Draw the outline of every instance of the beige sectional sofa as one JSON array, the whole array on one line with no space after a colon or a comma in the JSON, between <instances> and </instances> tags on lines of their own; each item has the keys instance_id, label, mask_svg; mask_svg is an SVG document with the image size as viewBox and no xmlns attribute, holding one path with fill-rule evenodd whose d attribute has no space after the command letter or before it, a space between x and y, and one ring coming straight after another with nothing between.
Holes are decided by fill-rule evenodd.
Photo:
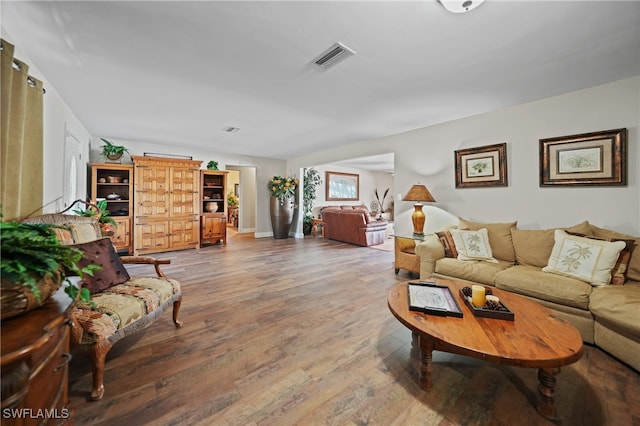
<instances>
[{"instance_id":1,"label":"beige sectional sofa","mask_svg":"<svg viewBox=\"0 0 640 426\"><path fill-rule=\"evenodd\" d=\"M622 234L595 226L586 221L568 228L558 228L565 232L556 233L556 229L534 230L517 229L517 223L479 223L461 219L456 229L479 230L486 227L489 247L494 260L459 260L460 253L451 252L451 246L456 247L450 233L440 232L429 236L422 242L417 243L415 251L420 260L420 279L427 280L434 276L446 276L492 286L530 298L550 308L563 318L571 322L580 332L585 342L595 344L640 372L640 238ZM632 250L621 285L607 285L595 284L555 271L550 259L568 238L583 242L582 237L601 244L600 240L625 240L626 248ZM620 283L621 275L617 273L615 283ZM623 243L613 243L617 249ZM464 233L453 231L458 237ZM616 268L620 266L621 257L616 264ZM609 249L613 244L604 243ZM445 246L448 255L453 257L445 257Z\"/></svg>"}]
</instances>

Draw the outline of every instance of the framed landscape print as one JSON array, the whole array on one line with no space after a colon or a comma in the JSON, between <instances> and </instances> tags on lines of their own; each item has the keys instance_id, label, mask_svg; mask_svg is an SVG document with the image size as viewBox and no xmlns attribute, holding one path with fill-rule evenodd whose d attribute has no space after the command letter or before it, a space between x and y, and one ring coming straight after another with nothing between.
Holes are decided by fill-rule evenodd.
<instances>
[{"instance_id":1,"label":"framed landscape print","mask_svg":"<svg viewBox=\"0 0 640 426\"><path fill-rule=\"evenodd\" d=\"M627 174L626 165L626 153L627 128L609 130L568 136L540 139L540 186L606 185L611 186L626 185Z\"/></svg>"},{"instance_id":2,"label":"framed landscape print","mask_svg":"<svg viewBox=\"0 0 640 426\"><path fill-rule=\"evenodd\" d=\"M498 144L460 150L455 150L456 188L482 187L503 186L508 186L507 179L506 143Z\"/></svg>"},{"instance_id":3,"label":"framed landscape print","mask_svg":"<svg viewBox=\"0 0 640 426\"><path fill-rule=\"evenodd\" d=\"M355 174L334 172L327 171L325 180L326 184L326 201L355 201L359 200L359 175Z\"/></svg>"}]
</instances>

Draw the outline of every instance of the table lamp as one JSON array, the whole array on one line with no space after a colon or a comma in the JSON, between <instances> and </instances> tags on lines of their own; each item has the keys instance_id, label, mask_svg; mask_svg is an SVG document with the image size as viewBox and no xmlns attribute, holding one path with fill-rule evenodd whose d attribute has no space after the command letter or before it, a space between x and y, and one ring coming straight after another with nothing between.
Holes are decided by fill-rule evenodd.
<instances>
[{"instance_id":1,"label":"table lamp","mask_svg":"<svg viewBox=\"0 0 640 426\"><path fill-rule=\"evenodd\" d=\"M411 187L407 194L403 197L402 201L415 201L414 207L414 211L412 215L412 219L414 230L414 235L422 236L425 222L425 215L422 210L423 206L422 202L435 202L435 200L425 185L417 184Z\"/></svg>"}]
</instances>

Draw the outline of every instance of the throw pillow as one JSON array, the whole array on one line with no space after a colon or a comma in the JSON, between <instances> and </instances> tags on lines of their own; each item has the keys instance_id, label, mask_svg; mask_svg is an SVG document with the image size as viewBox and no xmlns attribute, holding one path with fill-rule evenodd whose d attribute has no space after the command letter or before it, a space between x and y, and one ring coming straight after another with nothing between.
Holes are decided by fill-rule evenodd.
<instances>
[{"instance_id":1,"label":"throw pillow","mask_svg":"<svg viewBox=\"0 0 640 426\"><path fill-rule=\"evenodd\" d=\"M453 229L450 231L454 241L456 249L458 253L457 260L479 260L499 263L493 256L486 227L475 231L467 230L461 230Z\"/></svg>"},{"instance_id":2,"label":"throw pillow","mask_svg":"<svg viewBox=\"0 0 640 426\"><path fill-rule=\"evenodd\" d=\"M505 223L480 223L467 220L459 217L459 228L461 229L478 230L483 228L487 228L490 243L493 255L495 258L514 263L516 260L511 232L511 229L516 228L517 223L516 221Z\"/></svg>"},{"instance_id":3,"label":"throw pillow","mask_svg":"<svg viewBox=\"0 0 640 426\"><path fill-rule=\"evenodd\" d=\"M103 291L112 286L126 282L130 277L127 271L116 252L110 239L108 237L80 244L72 245L83 252L83 256L79 264L80 267L85 267L94 264L102 267L102 269L95 271L93 276L87 275L83 277L84 286L88 288L91 294Z\"/></svg>"},{"instance_id":4,"label":"throw pillow","mask_svg":"<svg viewBox=\"0 0 640 426\"><path fill-rule=\"evenodd\" d=\"M626 244L622 241L610 242L571 235L562 230L556 230L554 237L555 242L547 265L541 271L573 277L589 283L595 286L603 286L609 284L611 280L611 272L617 261L621 251L625 248Z\"/></svg>"},{"instance_id":5,"label":"throw pillow","mask_svg":"<svg viewBox=\"0 0 640 426\"><path fill-rule=\"evenodd\" d=\"M92 221L90 222L71 222L64 225L71 231L71 233L73 240L76 244L89 242L97 239L102 238L102 233L99 226L97 221Z\"/></svg>"},{"instance_id":6,"label":"throw pillow","mask_svg":"<svg viewBox=\"0 0 640 426\"><path fill-rule=\"evenodd\" d=\"M626 282L627 278L626 274L633 249L635 244L635 240L631 239L606 238L592 237L577 233L567 232L568 234L597 240L613 242L620 241L625 242L625 248L621 251L617 261L611 272L611 280L610 284L615 285L622 285Z\"/></svg>"},{"instance_id":7,"label":"throw pillow","mask_svg":"<svg viewBox=\"0 0 640 426\"><path fill-rule=\"evenodd\" d=\"M441 232L436 232L436 234L444 248L445 253L445 257L450 258L458 258L458 253L456 249L454 241L450 231L439 231Z\"/></svg>"},{"instance_id":8,"label":"throw pillow","mask_svg":"<svg viewBox=\"0 0 640 426\"><path fill-rule=\"evenodd\" d=\"M626 274L629 280L640 281L640 237L624 234L595 226L596 225L591 225L594 236L602 238L611 238L627 240L635 239L635 242L628 265Z\"/></svg>"},{"instance_id":9,"label":"throw pillow","mask_svg":"<svg viewBox=\"0 0 640 426\"><path fill-rule=\"evenodd\" d=\"M72 235L70 230L67 228L60 226L56 226L52 228L55 234L58 241L63 245L70 245L74 243Z\"/></svg>"}]
</instances>

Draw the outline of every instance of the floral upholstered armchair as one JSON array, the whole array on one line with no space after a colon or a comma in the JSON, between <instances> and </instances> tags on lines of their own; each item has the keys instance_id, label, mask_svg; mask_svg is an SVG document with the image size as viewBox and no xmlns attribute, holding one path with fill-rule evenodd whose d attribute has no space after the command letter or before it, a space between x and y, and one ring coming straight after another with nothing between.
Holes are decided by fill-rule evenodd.
<instances>
[{"instance_id":1,"label":"floral upholstered armchair","mask_svg":"<svg viewBox=\"0 0 640 426\"><path fill-rule=\"evenodd\" d=\"M56 234L62 244L72 245L83 252L82 266L96 264L103 267L92 276L81 277L80 284L90 290L92 305L77 300L71 309L71 339L74 344L89 351L93 377L92 399L99 400L104 396L104 372L106 356L113 345L122 338L145 328L154 322L169 306L173 305L173 321L176 327L181 327L181 322L177 320L182 297L180 283L165 276L159 265L171 263L167 260L158 260L151 257L129 256L118 256L109 238L104 237L96 217L85 217L61 213L53 213L30 218L24 221L30 223L44 223L57 225ZM126 269L125 264L150 264L155 268L155 276L131 277Z\"/></svg>"}]
</instances>

